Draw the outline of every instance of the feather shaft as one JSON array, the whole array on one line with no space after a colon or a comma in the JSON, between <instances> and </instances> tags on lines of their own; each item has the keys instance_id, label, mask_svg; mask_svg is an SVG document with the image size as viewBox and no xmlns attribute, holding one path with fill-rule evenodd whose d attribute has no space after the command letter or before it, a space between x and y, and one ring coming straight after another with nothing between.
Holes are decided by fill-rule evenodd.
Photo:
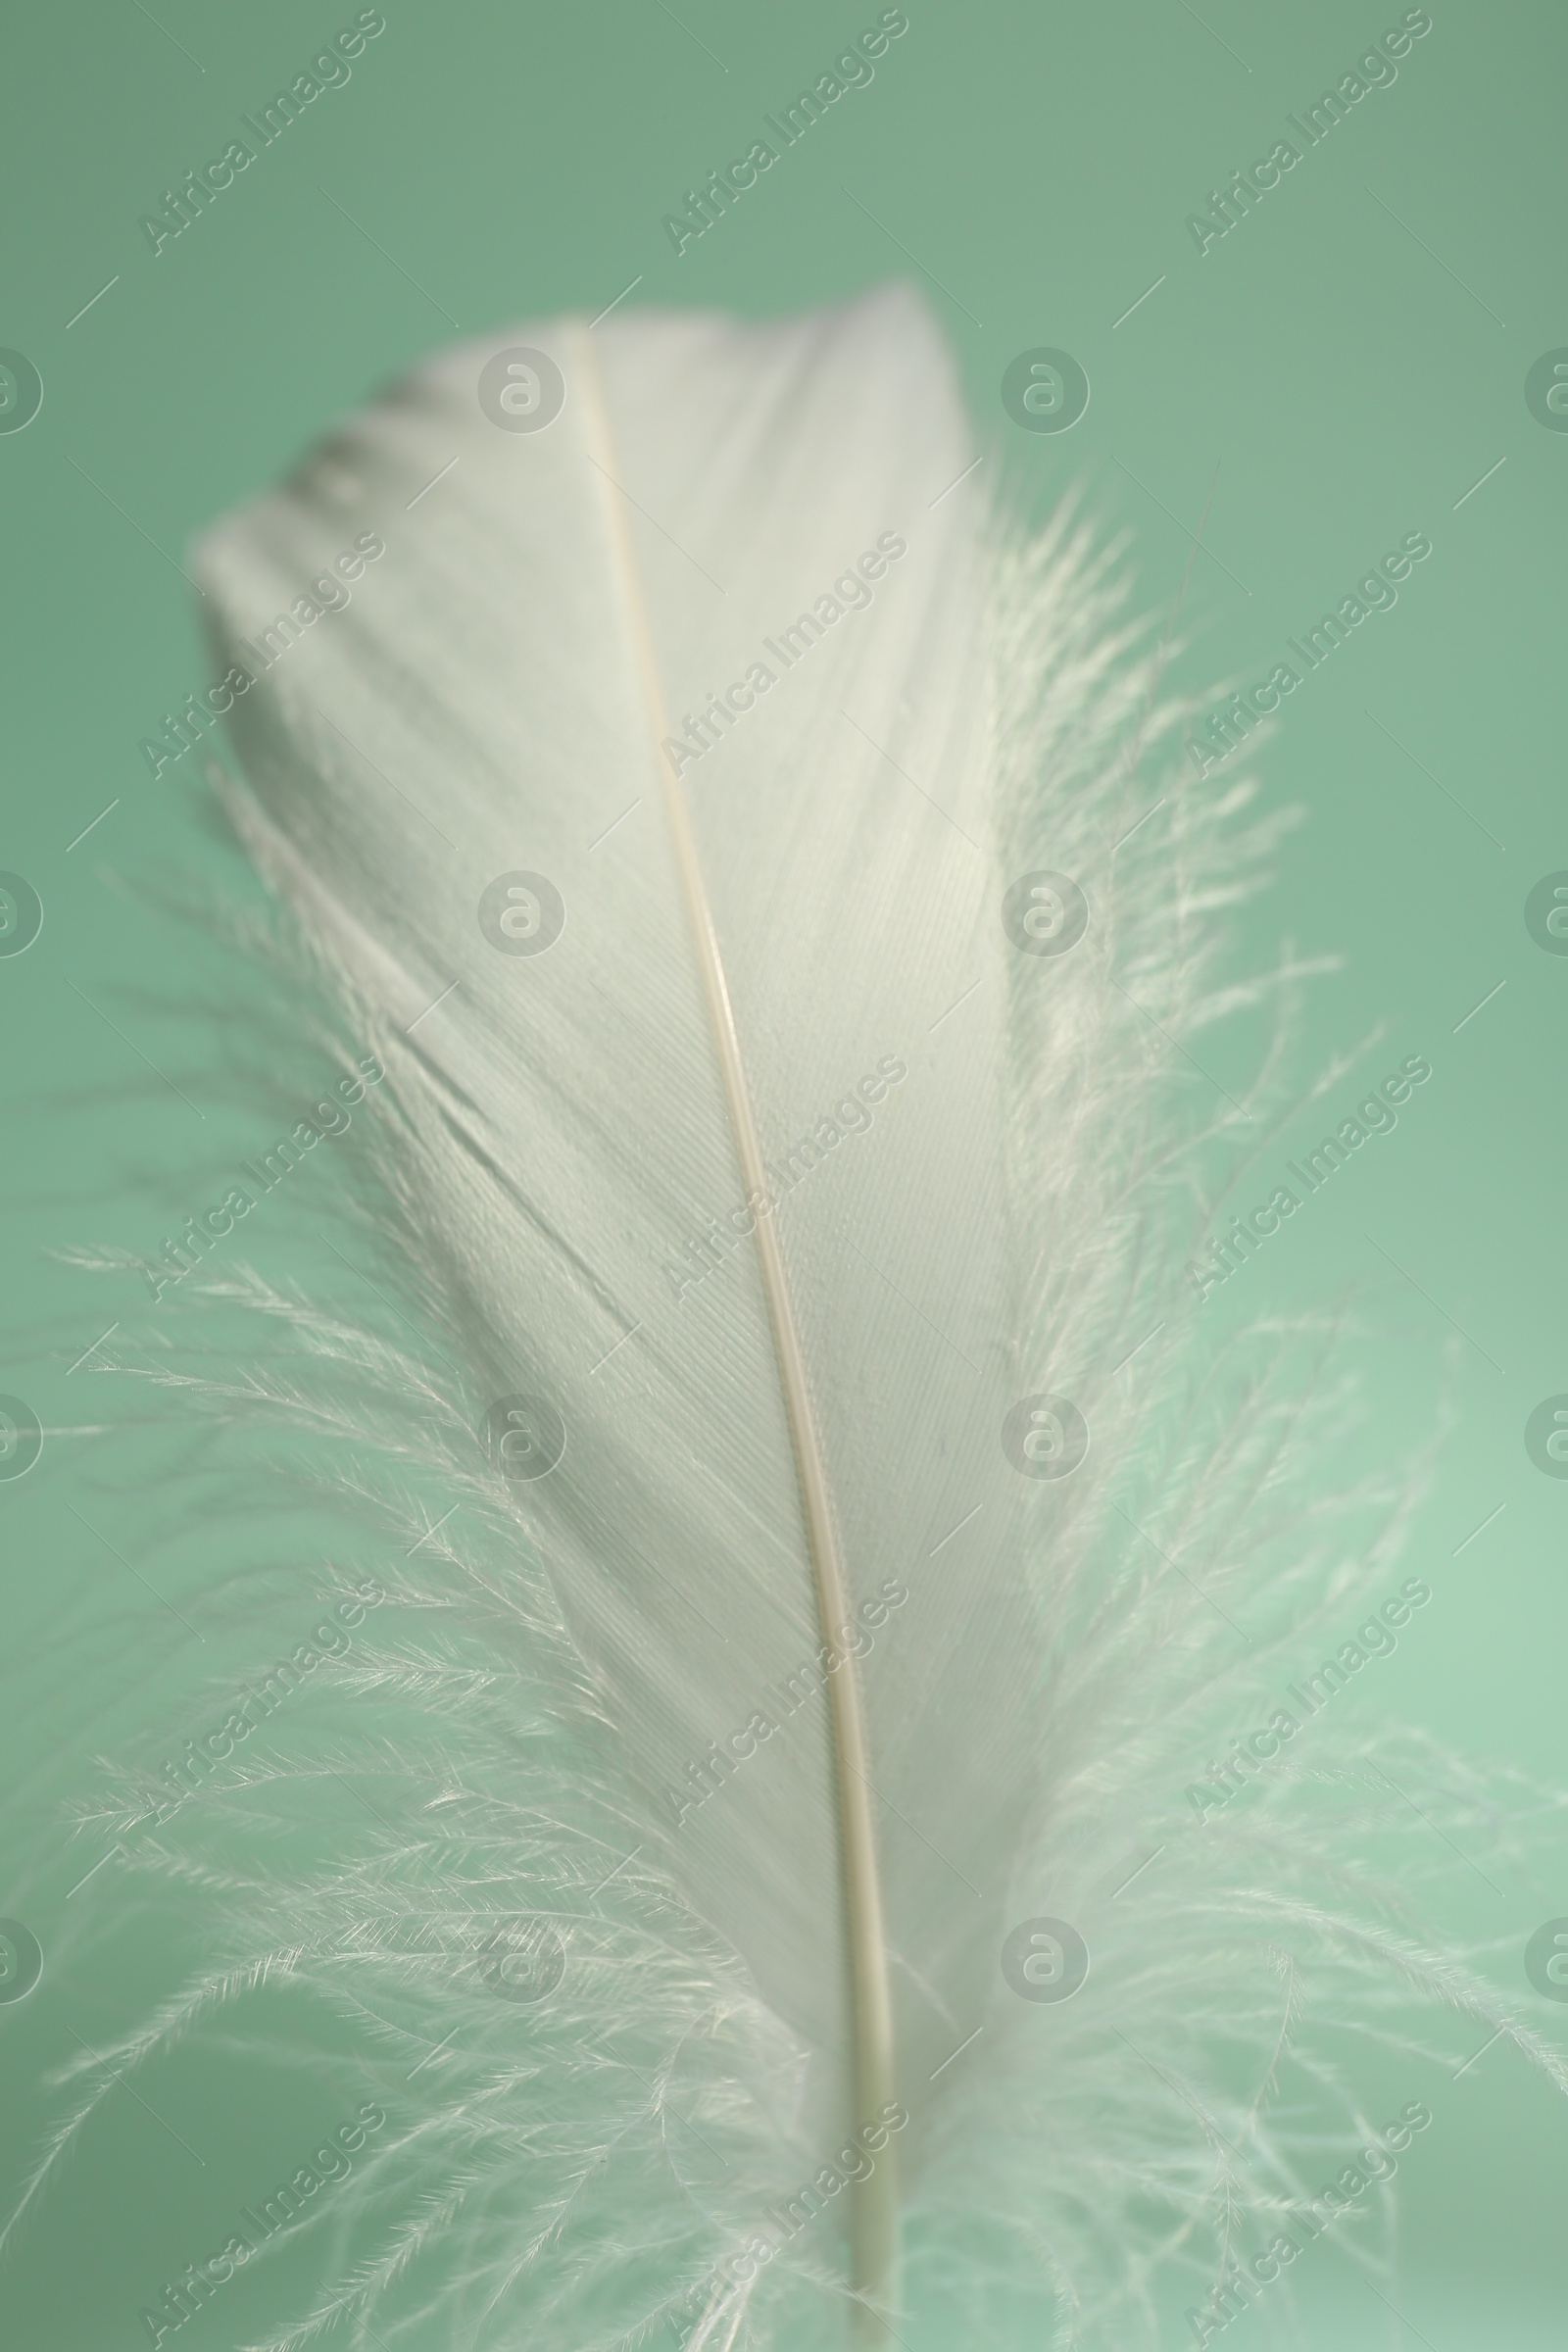
<instances>
[{"instance_id":1,"label":"feather shaft","mask_svg":"<svg viewBox=\"0 0 1568 2352\"><path fill-rule=\"evenodd\" d=\"M662 746L672 736L619 480L608 407L589 331L577 326L578 378L585 394L590 450L603 486L605 508L668 824L745 1192L749 1199L767 1198L768 1184L737 1023L687 802L675 765ZM863 1703L853 1657L828 1684L850 1984L857 2118L868 2120L896 2098L897 2074L886 1929L872 1814ZM786 1267L773 1220L759 1216L754 1227L766 1307L794 1453L820 1632L828 1645L850 1612L829 1486ZM892 2283L898 2232L898 2178L892 2161L883 2161L856 2187L852 2216L852 2292L880 2301ZM861 2330L867 2345L889 2340L875 2313L861 2304Z\"/></svg>"}]
</instances>

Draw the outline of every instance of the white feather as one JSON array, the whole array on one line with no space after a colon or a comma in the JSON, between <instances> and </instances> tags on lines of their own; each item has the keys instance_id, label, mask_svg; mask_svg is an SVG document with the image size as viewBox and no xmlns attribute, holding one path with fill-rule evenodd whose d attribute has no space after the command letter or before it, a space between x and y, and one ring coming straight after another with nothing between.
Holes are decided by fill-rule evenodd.
<instances>
[{"instance_id":1,"label":"white feather","mask_svg":"<svg viewBox=\"0 0 1568 2352\"><path fill-rule=\"evenodd\" d=\"M440 1343L440 1372L384 1335L242 1280L226 1287L301 1350L223 1389L330 1440L346 1494L408 1534L410 1553L310 1739L246 1751L216 1786L141 1841L167 1857L217 1831L228 1959L128 2047L145 2056L268 1970L309 1982L404 2054L458 2027L440 2097L399 2089L395 2131L354 2189L364 2256L281 2347L349 2313L444 2342L610 2345L673 2319L701 2345L830 2343L961 2306L970 2340L1124 2340L1151 2268L1214 2217L1290 2202L1293 2157L1263 2117L1309 1960L1341 1994L1382 1969L1494 2019L1482 1990L1328 1876L1278 1777L1234 1835L1182 1820L1181 1791L1298 1627L1356 1587L1340 1510L1278 1503L1302 1396L1289 1356L1246 1407L1224 1363L1207 1390L1188 1378L1167 1246L1187 1215L1178 1176L1218 1101L1186 1042L1246 993L1218 988L1216 920L1268 843L1233 823L1246 791L1203 796L1172 775L1157 654L1132 650L1103 563L1067 521L1031 547L996 540L966 476L975 455L939 338L904 293L776 326L655 315L517 329L561 367L566 404L544 431L499 430L475 394L496 340L451 351L345 426L288 487L221 526L200 553L224 664L367 525L387 547L348 612L321 617L236 704L234 818L387 1070L376 1224L406 1306ZM1020 2000L998 1963L1008 1931L1040 1913L1070 1918L1090 1944L1091 1984L1060 2007ZM1005 886L1045 867L1081 883L1092 920L1068 956L1019 954L1002 920ZM1019 1477L1001 1431L1020 1397L1068 1395L1091 1429L1089 1457L1062 1481ZM488 1407L520 1393L560 1415L565 1450L547 1476L514 1484L480 1442ZM476 910L494 880L544 874L565 908L548 953L503 953ZM495 1997L496 1935L510 1921L559 1943L564 1973L537 2002ZM310 1808L321 1772L376 1775L368 1836L344 1843ZM774 675L697 759L689 717L760 662ZM312 1837L312 1868L276 1869L256 1831L277 1817ZM817 1151L747 1234L745 1210L805 1136ZM813 2180L822 2215L796 2229L776 2217ZM700 1281L691 1244L741 1211ZM1250 2053L1241 2088L1213 2049L1229 2034ZM882 543L868 604L845 576Z\"/></svg>"},{"instance_id":2,"label":"white feather","mask_svg":"<svg viewBox=\"0 0 1568 2352\"><path fill-rule=\"evenodd\" d=\"M526 437L497 430L473 396L484 352L454 352L332 450L377 514L428 477L436 449L453 469L393 539L362 624L309 643L241 743L260 804L359 992L399 1024L387 1067L412 1122L408 1165L479 1392L537 1394L566 1424L566 1458L525 1497L571 1633L622 1740L630 1812L809 2055L800 2124L811 2143L841 2142L894 2097L887 1952L908 1954L926 1997L908 2005L906 2062L928 2073L999 1921L1016 1803L1006 1788L1031 1669L1015 1490L996 1430L1019 1384L1001 1199L1002 982L977 662L981 598L964 472L972 454L940 348L914 305L895 294L861 310L756 333L705 318L541 328L570 389L556 424ZM733 1738L847 1620L978 1510L963 1568L924 1572L861 1693L853 1657L734 1789L677 1815L693 1762ZM225 612L264 613L323 560L322 516L310 479L209 549L204 574ZM544 872L565 900L566 931L546 956L498 955L473 918L484 886L508 868ZM660 757L669 720L760 662L776 680L699 761ZM842 1131L842 1161L793 1185L766 1216L763 1161ZM689 1238L733 1208L757 1239L699 1284ZM864 1080L881 1115L862 1143L831 1113ZM945 1854L962 1847L989 1892L978 1912ZM888 2160L861 2198L885 2249ZM861 2284L883 2284L886 2254L867 2254ZM792 1408L781 1360L810 1396Z\"/></svg>"}]
</instances>

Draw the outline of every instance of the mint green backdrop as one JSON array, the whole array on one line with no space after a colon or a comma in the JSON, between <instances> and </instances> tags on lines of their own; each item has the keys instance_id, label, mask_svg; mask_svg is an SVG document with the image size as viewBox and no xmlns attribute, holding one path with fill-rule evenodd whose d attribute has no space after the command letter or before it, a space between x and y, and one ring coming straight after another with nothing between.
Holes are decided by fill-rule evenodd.
<instances>
[{"instance_id":1,"label":"mint green backdrop","mask_svg":"<svg viewBox=\"0 0 1568 2352\"><path fill-rule=\"evenodd\" d=\"M966 6L908 0L906 33L723 219L677 254L662 221L879 12L596 0L559 9L386 0L384 31L189 227L155 252L139 220L357 15L281 0L265 11L90 3L13 20L0 151L8 248L0 336L42 375L42 410L0 443L7 712L1 861L41 896L42 934L0 966L6 1095L5 1376L53 1435L36 1469L1 1489L8 1806L0 1902L44 1947L43 1981L0 2013L0 2183L23 2180L52 2108L48 2072L118 2034L188 1952L190 1924L131 1910L112 1833L60 1820L115 1747L131 1626L168 1681L170 1740L197 1727L220 1578L241 1558L232 1523L160 1511L161 1455L104 1451L89 1348L130 1295L52 1254L92 1242L147 1253L278 1128L233 1030L210 1016L217 965L148 894L232 869L198 816L198 753L153 776L138 745L207 675L180 556L189 537L364 395L441 340L553 310L658 301L773 314L906 274L927 293L958 351L989 466L1039 511L1072 488L1129 542L1143 607L1180 619L1179 686L1258 680L1407 533L1432 551L1286 702L1258 765L1266 805L1303 808L1275 887L1243 923L1245 954L1339 959L1307 992L1292 1082L1351 1054L1324 1102L1290 1119L1238 1183L1246 1206L1403 1056L1426 1056L1431 1082L1193 1321L1196 1348L1256 1314L1349 1300L1366 1401L1336 1477L1442 1435L1406 1563L1434 1592L1397 1649L1337 1701L1561 1778L1568 1489L1526 1454L1527 1416L1568 1384L1562 1079L1568 961L1526 929L1528 892L1568 862L1558 713L1568 441L1526 373L1568 340L1561 250L1567 25L1548 6L1432 0L1429 30L1221 237L1189 227L1235 172L1268 154L1403 13L1374 0ZM318 2073L258 2070L214 2043L119 2091L0 2278L8 2342L100 2352L147 2340L136 2312L366 2095L350 2047ZM1518 2059L1439 2019L1432 2058L1345 2057L1373 2105L1425 2098L1435 2124L1404 2160L1403 2334L1329 2243L1299 2267L1314 2343L1543 2346L1560 2341L1568 2114ZM1568 1904L1568 1860L1548 1828L1533 1878L1495 1862L1479 1826L1445 1932L1496 1939L1501 1977L1560 2040L1568 2016L1526 1985L1524 1942ZM319 2254L285 2250L275 2276L239 2281L180 2333L193 2352L248 2341L306 2287ZM1039 347L1071 352L1092 391L1070 431L1023 431L1002 406L1003 371ZM311 1232L346 1168L323 1152L270 1243L274 1270L316 1279ZM1204 1064L1216 1086L1241 1093L1257 1040L1238 1029ZM295 1048L282 1094L309 1092L321 1066ZM262 983L220 982L255 1010Z\"/></svg>"}]
</instances>

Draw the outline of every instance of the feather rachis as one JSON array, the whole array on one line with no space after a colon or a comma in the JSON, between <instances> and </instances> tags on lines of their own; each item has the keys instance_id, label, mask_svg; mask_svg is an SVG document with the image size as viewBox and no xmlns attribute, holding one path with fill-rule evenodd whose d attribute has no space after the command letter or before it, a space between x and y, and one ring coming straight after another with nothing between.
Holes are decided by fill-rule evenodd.
<instances>
[{"instance_id":1,"label":"feather rachis","mask_svg":"<svg viewBox=\"0 0 1568 2352\"><path fill-rule=\"evenodd\" d=\"M895 2100L898 2086L884 1920L867 1768L869 1762L856 1663L851 1657L829 1685L855 2047L856 2114L869 2118ZM832 1501L786 1267L772 1219L756 1218L754 1232L798 1473L822 1641L829 1645L849 1614ZM750 1201L766 1198L768 1185L733 1006L678 770L666 750L658 749L656 759L728 1106L744 1195ZM672 732L650 638L621 496L599 370L586 328L575 333L579 376L603 459L594 461L605 479L608 519L615 543L653 746L665 746ZM875 2303L889 2295L896 2252L898 2204L895 2167L889 2162L850 2192L856 2198L854 2291ZM886 2341L872 2311L867 2312L866 2341Z\"/></svg>"}]
</instances>

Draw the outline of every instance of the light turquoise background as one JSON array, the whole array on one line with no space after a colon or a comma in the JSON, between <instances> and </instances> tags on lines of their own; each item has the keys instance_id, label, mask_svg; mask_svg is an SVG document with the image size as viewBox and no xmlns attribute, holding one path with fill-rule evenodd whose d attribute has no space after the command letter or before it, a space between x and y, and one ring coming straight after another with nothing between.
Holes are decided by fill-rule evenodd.
<instances>
[{"instance_id":1,"label":"light turquoise background","mask_svg":"<svg viewBox=\"0 0 1568 2352\"><path fill-rule=\"evenodd\" d=\"M719 225L677 258L660 224L695 180L743 150L876 10L593 0L562 10L395 0L352 73L156 258L137 220L356 15L285 0L259 11L93 4L13 21L0 152L8 249L0 336L42 370L42 413L0 444L0 631L9 678L0 865L25 873L45 902L42 937L0 970L6 1075L8 1374L52 1430L95 1426L90 1367L68 1373L126 1295L46 1255L93 1241L145 1252L278 1125L188 933L126 887L229 869L194 815L195 755L153 781L137 744L207 674L179 558L187 538L373 387L451 334L617 298L776 313L906 273L924 287L959 353L988 465L1040 511L1072 487L1129 543L1144 606L1168 615L1193 557L1175 683L1255 679L1403 533L1426 531L1433 555L1290 702L1259 764L1267 805L1304 808L1275 890L1244 922L1246 954L1340 957L1308 993L1295 1083L1382 1025L1385 1037L1240 1182L1248 1204L1386 1068L1419 1052L1435 1074L1399 1119L1202 1311L1195 1346L1248 1316L1353 1297L1367 1392L1355 1461L1391 1463L1449 1413L1409 1560L1436 1594L1394 1657L1344 1699L1560 1779L1568 1492L1526 1458L1526 1414L1568 1382L1562 1089L1568 965L1526 936L1526 892L1568 858L1560 718L1566 436L1542 429L1522 397L1527 368L1568 337L1561 257L1567 25L1552 7L1433 0L1431 32L1235 230L1200 256L1184 220L1402 13L1354 0L1303 10L1221 0L965 8L908 0L909 31ZM108 1840L67 1842L58 1800L89 1792L123 1707L122 1623L165 1632L171 1728L194 1720L204 1662L134 1568L198 1624L219 1625L232 1534L161 1528L156 1481L134 1507L114 1498L118 1465L90 1435L55 1438L26 1481L2 1488L9 1830L0 1910L25 1918L46 1948L44 1983L0 2017L0 2180L21 2180L49 2111L45 2070L119 2032L173 1966L189 1925L122 1915L114 1860L67 1899ZM98 2352L138 2342L135 2308L364 2094L346 2051L339 2080L266 2077L198 2051L157 2074L155 2117L124 2091L0 2279L9 2341ZM1429 2099L1436 2126L1406 2165L1405 2338L1440 2351L1560 2342L1568 2114L1511 2056L1469 2057L1466 2028L1437 2026L1448 2063L1409 2061L1388 2090ZM1528 1994L1519 1958L1530 1931L1568 1905L1562 1841L1538 1838L1539 1876L1475 1885L1449 1926L1498 1939L1500 1973L1561 2042L1568 2013ZM1066 435L1024 435L1002 413L999 381L1017 352L1066 347L1092 381L1089 412ZM1306 2291L1319 2343L1383 2344L1393 2324L1328 2249ZM248 2283L180 2333L191 2352L246 2341L285 2301ZM1214 1080L1241 1093L1254 1039L1214 1043ZM277 1266L313 1274L304 1190ZM318 1070L283 1070L282 1096L305 1096ZM255 1012L262 984L223 981Z\"/></svg>"}]
</instances>

